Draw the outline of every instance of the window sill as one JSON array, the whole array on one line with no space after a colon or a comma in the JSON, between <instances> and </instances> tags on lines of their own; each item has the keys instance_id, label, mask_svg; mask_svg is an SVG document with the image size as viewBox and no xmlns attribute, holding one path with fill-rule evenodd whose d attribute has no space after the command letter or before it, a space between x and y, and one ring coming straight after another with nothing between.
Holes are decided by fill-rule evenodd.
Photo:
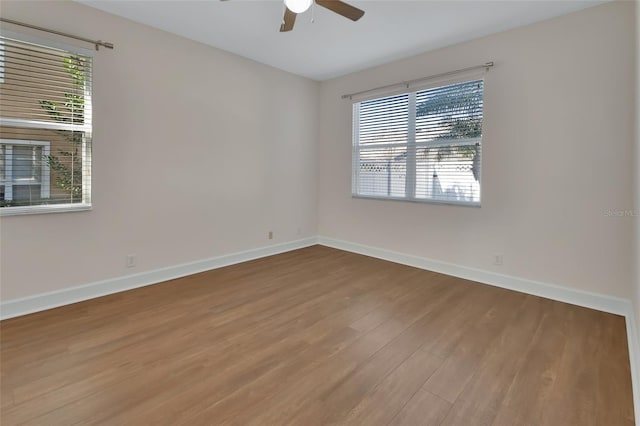
<instances>
[{"instance_id":1,"label":"window sill","mask_svg":"<svg viewBox=\"0 0 640 426\"><path fill-rule=\"evenodd\" d=\"M32 215L35 214L60 213L87 211L92 210L92 205L87 203L79 203L77 204L72 204L46 205L34 206L12 207L4 207L0 208L0 216Z\"/></svg>"},{"instance_id":2,"label":"window sill","mask_svg":"<svg viewBox=\"0 0 640 426\"><path fill-rule=\"evenodd\" d=\"M372 196L366 195L352 194L352 198L357 199L369 199L373 200L394 201L401 201L413 203L428 204L445 205L449 205L467 207L471 207L480 208L482 203L478 202L470 202L460 201L446 200L424 199L413 198L397 197L392 197Z\"/></svg>"}]
</instances>

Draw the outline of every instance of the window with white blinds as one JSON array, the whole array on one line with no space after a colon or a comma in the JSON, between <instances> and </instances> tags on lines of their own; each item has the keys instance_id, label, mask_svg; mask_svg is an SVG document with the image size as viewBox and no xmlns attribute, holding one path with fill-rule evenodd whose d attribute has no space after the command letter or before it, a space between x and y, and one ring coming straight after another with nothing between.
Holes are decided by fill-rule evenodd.
<instances>
[{"instance_id":1,"label":"window with white blinds","mask_svg":"<svg viewBox=\"0 0 640 426\"><path fill-rule=\"evenodd\" d=\"M3 35L0 39L0 60L3 78L0 82L0 215L84 209L91 207L91 57L69 50L64 50L14 39Z\"/></svg>"},{"instance_id":2,"label":"window with white blinds","mask_svg":"<svg viewBox=\"0 0 640 426\"><path fill-rule=\"evenodd\" d=\"M362 197L459 204L480 206L480 181L483 105L483 80L474 80L440 87L354 103L353 172L352 192L355 197Z\"/></svg>"}]
</instances>

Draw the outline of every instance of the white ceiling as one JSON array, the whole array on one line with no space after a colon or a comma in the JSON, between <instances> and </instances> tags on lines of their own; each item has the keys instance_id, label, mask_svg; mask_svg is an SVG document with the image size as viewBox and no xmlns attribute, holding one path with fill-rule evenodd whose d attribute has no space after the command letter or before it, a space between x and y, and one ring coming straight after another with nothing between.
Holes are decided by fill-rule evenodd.
<instances>
[{"instance_id":1,"label":"white ceiling","mask_svg":"<svg viewBox=\"0 0 640 426\"><path fill-rule=\"evenodd\" d=\"M464 1L450 0L408 1L346 0L351 4L366 11L365 16L355 23L318 6L297 17L294 31L280 34L279 29L283 13L283 2L279 0L234 0L225 2L217 0L126 0L77 0L86 5L228 51L286 71L316 80L324 80L467 40L557 16L602 3L597 0L579 1L557 0ZM316 22L311 22L313 12Z\"/></svg>"}]
</instances>

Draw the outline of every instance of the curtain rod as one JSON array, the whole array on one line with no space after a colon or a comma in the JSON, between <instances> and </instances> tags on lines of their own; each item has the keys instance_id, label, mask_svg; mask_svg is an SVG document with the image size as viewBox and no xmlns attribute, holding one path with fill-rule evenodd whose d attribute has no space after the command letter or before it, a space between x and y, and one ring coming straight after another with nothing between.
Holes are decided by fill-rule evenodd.
<instances>
[{"instance_id":1,"label":"curtain rod","mask_svg":"<svg viewBox=\"0 0 640 426\"><path fill-rule=\"evenodd\" d=\"M48 29L34 25L24 23L0 17L0 21L37 30L54 34L78 40L89 43L94 45L96 50L99 50L99 47L102 46L109 49L113 49L114 45L108 42L104 42L100 40L93 40L58 31Z\"/></svg>"},{"instance_id":2,"label":"curtain rod","mask_svg":"<svg viewBox=\"0 0 640 426\"><path fill-rule=\"evenodd\" d=\"M491 67L495 66L493 62L486 62L485 64L479 65L442 73L429 76L417 79L391 84L353 93L347 94L342 95L341 99L351 99L355 96L377 91L387 89L393 88L399 86L403 86L407 88L413 84L422 82L436 78L443 77L456 74L474 70L484 68L488 71Z\"/></svg>"}]
</instances>

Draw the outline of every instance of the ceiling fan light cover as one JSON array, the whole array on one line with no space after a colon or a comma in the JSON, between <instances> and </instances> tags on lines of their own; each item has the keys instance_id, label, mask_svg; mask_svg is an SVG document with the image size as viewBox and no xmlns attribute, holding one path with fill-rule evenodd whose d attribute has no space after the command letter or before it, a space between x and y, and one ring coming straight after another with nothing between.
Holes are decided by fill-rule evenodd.
<instances>
[{"instance_id":1,"label":"ceiling fan light cover","mask_svg":"<svg viewBox=\"0 0 640 426\"><path fill-rule=\"evenodd\" d=\"M285 4L288 9L297 14L302 13L309 9L309 8L314 0L285 0Z\"/></svg>"}]
</instances>

